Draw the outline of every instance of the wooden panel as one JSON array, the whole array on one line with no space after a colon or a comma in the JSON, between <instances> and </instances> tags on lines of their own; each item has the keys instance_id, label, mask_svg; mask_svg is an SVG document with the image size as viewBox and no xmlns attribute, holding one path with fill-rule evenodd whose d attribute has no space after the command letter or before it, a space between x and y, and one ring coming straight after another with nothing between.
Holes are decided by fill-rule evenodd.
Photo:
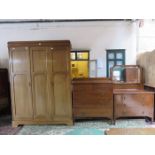
<instances>
[{"instance_id":1,"label":"wooden panel","mask_svg":"<svg viewBox=\"0 0 155 155\"><path fill-rule=\"evenodd\" d=\"M71 110L72 112L71 105L71 82L70 77L71 79L70 68L70 53L68 49L63 47L54 47L52 52L53 60L53 73L54 97L54 119L55 121L62 120L67 118L71 119L72 115Z\"/></svg>"},{"instance_id":2,"label":"wooden panel","mask_svg":"<svg viewBox=\"0 0 155 155\"><path fill-rule=\"evenodd\" d=\"M34 111L34 115L35 119L48 119L46 118L50 117L49 115L48 109L50 102L49 104L48 95L48 91L47 69L47 57L48 49L45 47L35 47L31 48L31 56L32 68L31 72L32 78L33 93Z\"/></svg>"},{"instance_id":3,"label":"wooden panel","mask_svg":"<svg viewBox=\"0 0 155 155\"><path fill-rule=\"evenodd\" d=\"M141 77L140 73L141 75L140 68L137 66L135 66L131 67L133 66L129 67L131 66L125 68L126 78L126 82L135 83L140 83L141 82L141 78L140 75Z\"/></svg>"},{"instance_id":4,"label":"wooden panel","mask_svg":"<svg viewBox=\"0 0 155 155\"><path fill-rule=\"evenodd\" d=\"M69 79L71 78L67 75L63 74L55 74L54 77L54 94L55 102L54 100L55 104L55 116L54 116L55 118L58 117L66 116L71 117L71 100L70 100L71 98L70 93L71 95L69 83L70 81Z\"/></svg>"},{"instance_id":5,"label":"wooden panel","mask_svg":"<svg viewBox=\"0 0 155 155\"><path fill-rule=\"evenodd\" d=\"M11 88L12 104L13 116L15 120L18 119L33 119L33 111L31 86L30 68L30 63L29 48L27 47L18 47L14 48L15 47L11 48L9 52L10 58L10 72Z\"/></svg>"},{"instance_id":6,"label":"wooden panel","mask_svg":"<svg viewBox=\"0 0 155 155\"><path fill-rule=\"evenodd\" d=\"M41 40L39 41L20 41L8 42L8 44L9 48L14 47L22 47L26 46L33 47L52 47L50 46L62 47L66 48L66 47L70 48L71 44L70 46L70 41L68 40Z\"/></svg>"},{"instance_id":7,"label":"wooden panel","mask_svg":"<svg viewBox=\"0 0 155 155\"><path fill-rule=\"evenodd\" d=\"M12 63L11 61L12 65L12 72L15 73L22 72L26 72L30 70L29 61L29 54L28 47L15 47L17 48L13 48L9 49L12 51Z\"/></svg>"},{"instance_id":8,"label":"wooden panel","mask_svg":"<svg viewBox=\"0 0 155 155\"><path fill-rule=\"evenodd\" d=\"M155 93L155 88L153 87L152 87L145 85L144 88L146 91L151 91ZM153 111L154 109L154 122L155 120L155 105ZM155 103L155 99L154 97L154 102L152 103Z\"/></svg>"},{"instance_id":9,"label":"wooden panel","mask_svg":"<svg viewBox=\"0 0 155 155\"><path fill-rule=\"evenodd\" d=\"M111 84L74 84L74 107L92 107L96 108L100 107L100 109L103 105L103 107L107 107L111 105L112 99L113 98L112 93L112 88Z\"/></svg>"},{"instance_id":10,"label":"wooden panel","mask_svg":"<svg viewBox=\"0 0 155 155\"><path fill-rule=\"evenodd\" d=\"M31 48L32 54L32 63L33 61L32 66L33 66L32 69L33 72L45 72L46 70L47 65L46 67L47 63L47 49L43 47L33 47L35 48Z\"/></svg>"},{"instance_id":11,"label":"wooden panel","mask_svg":"<svg viewBox=\"0 0 155 155\"><path fill-rule=\"evenodd\" d=\"M33 79L34 81L33 85L34 89L33 87L34 93L34 98L35 118L46 118L48 114L47 111L48 98L47 95L47 79L46 75L38 74L39 75L34 75Z\"/></svg>"},{"instance_id":12,"label":"wooden panel","mask_svg":"<svg viewBox=\"0 0 155 155\"><path fill-rule=\"evenodd\" d=\"M110 84L109 80L105 79L89 78L91 79L74 79L73 82L73 112L74 118L83 117L107 117L111 119L113 118L113 94L112 81Z\"/></svg>"},{"instance_id":13,"label":"wooden panel","mask_svg":"<svg viewBox=\"0 0 155 155\"><path fill-rule=\"evenodd\" d=\"M114 95L114 117L116 118L120 116L121 114L122 116L124 106L123 103L123 95Z\"/></svg>"},{"instance_id":14,"label":"wooden panel","mask_svg":"<svg viewBox=\"0 0 155 155\"><path fill-rule=\"evenodd\" d=\"M129 91L128 93L124 91L124 95L122 91L122 94L116 94L116 92L115 91L114 100L114 118L121 117L127 117L144 116L151 117L149 118L153 119L154 95L152 92L146 92L141 90L137 92L135 89L135 93L128 90ZM119 93L119 89L118 92Z\"/></svg>"},{"instance_id":15,"label":"wooden panel","mask_svg":"<svg viewBox=\"0 0 155 155\"><path fill-rule=\"evenodd\" d=\"M66 49L66 51L62 48L58 49L54 49L53 52L53 72L69 72L69 71L70 63L69 65L70 60L70 56L68 51Z\"/></svg>"},{"instance_id":16,"label":"wooden panel","mask_svg":"<svg viewBox=\"0 0 155 155\"><path fill-rule=\"evenodd\" d=\"M47 48L47 74L51 76L53 75L53 48L51 47L52 48Z\"/></svg>"},{"instance_id":17,"label":"wooden panel","mask_svg":"<svg viewBox=\"0 0 155 155\"><path fill-rule=\"evenodd\" d=\"M136 84L130 83L132 84L120 84L122 83L118 84L114 83L113 86L114 89L144 89L144 87L142 83Z\"/></svg>"},{"instance_id":18,"label":"wooden panel","mask_svg":"<svg viewBox=\"0 0 155 155\"><path fill-rule=\"evenodd\" d=\"M130 115L134 114L132 115L139 116L137 115L142 116L140 115L144 116L148 116L152 117L153 115L153 108L154 106L153 101L154 103L153 98L153 94L149 94L150 93L146 94L136 94L128 95L124 96L126 97L124 100L124 104L128 105L126 107L126 113L130 114Z\"/></svg>"},{"instance_id":19,"label":"wooden panel","mask_svg":"<svg viewBox=\"0 0 155 155\"><path fill-rule=\"evenodd\" d=\"M29 78L25 75L15 75L13 79L14 93L15 112L15 117L18 118L22 119L27 118L32 118L33 114L32 102L31 98L31 94L29 84Z\"/></svg>"},{"instance_id":20,"label":"wooden panel","mask_svg":"<svg viewBox=\"0 0 155 155\"><path fill-rule=\"evenodd\" d=\"M82 107L76 107L73 112L74 118L82 118L95 117L93 118L99 117L97 118L101 117L105 117L113 119L112 118L112 116L111 112L112 106L111 109L108 107L92 107L94 108L90 107L86 107L88 108Z\"/></svg>"}]
</instances>

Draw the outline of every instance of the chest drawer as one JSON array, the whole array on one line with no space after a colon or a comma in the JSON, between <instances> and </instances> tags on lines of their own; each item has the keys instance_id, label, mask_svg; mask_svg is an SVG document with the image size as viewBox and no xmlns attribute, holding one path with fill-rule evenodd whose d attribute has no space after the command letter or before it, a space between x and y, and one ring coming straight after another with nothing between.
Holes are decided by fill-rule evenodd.
<instances>
[{"instance_id":1,"label":"chest drawer","mask_svg":"<svg viewBox=\"0 0 155 155\"><path fill-rule=\"evenodd\" d=\"M141 94L136 93L130 94L131 93L127 94L115 94L114 97L114 115L115 119L117 117L129 116L133 117L138 116L144 116L153 117L154 101L154 94L150 93L139 93Z\"/></svg>"}]
</instances>

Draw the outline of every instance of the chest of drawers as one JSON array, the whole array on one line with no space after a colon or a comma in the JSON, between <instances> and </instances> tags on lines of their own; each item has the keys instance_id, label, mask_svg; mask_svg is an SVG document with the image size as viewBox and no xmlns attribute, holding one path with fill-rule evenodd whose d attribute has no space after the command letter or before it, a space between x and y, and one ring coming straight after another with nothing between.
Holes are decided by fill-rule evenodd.
<instances>
[{"instance_id":1,"label":"chest of drawers","mask_svg":"<svg viewBox=\"0 0 155 155\"><path fill-rule=\"evenodd\" d=\"M92 78L88 78L90 79L77 79L73 80L73 115L75 119L78 118L84 118L103 117L110 118L112 121L113 117L113 88L112 81L111 81L107 79L97 78L98 79Z\"/></svg>"},{"instance_id":2,"label":"chest of drawers","mask_svg":"<svg viewBox=\"0 0 155 155\"><path fill-rule=\"evenodd\" d=\"M154 93L152 92L147 91L143 90L139 90L125 89L126 90L120 89L115 89L114 92L114 120L115 120L120 117L139 117L143 116L144 117L148 117L152 119L150 120L153 120L154 110Z\"/></svg>"}]
</instances>

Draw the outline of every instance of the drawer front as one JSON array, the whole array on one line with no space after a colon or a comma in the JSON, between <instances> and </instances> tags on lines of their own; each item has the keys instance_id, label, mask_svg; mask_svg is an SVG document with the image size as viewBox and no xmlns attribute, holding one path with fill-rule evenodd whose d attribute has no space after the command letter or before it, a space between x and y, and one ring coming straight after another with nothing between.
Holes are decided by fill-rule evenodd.
<instances>
[{"instance_id":1,"label":"drawer front","mask_svg":"<svg viewBox=\"0 0 155 155\"><path fill-rule=\"evenodd\" d=\"M77 108L73 109L73 114L74 118L81 117L105 117L112 118L113 116L113 111L112 107L110 108Z\"/></svg>"},{"instance_id":2,"label":"drawer front","mask_svg":"<svg viewBox=\"0 0 155 155\"><path fill-rule=\"evenodd\" d=\"M116 95L114 97L114 115L115 117L128 116L133 116L131 117L138 116L146 116L153 117L154 101L154 95L150 93L144 93L142 94L134 94Z\"/></svg>"},{"instance_id":3,"label":"drawer front","mask_svg":"<svg viewBox=\"0 0 155 155\"><path fill-rule=\"evenodd\" d=\"M148 93L144 94L145 93L141 94L135 94L123 95L123 102L130 107L135 107L140 108L144 106L150 108L154 107L153 106L154 98L153 94L146 94Z\"/></svg>"},{"instance_id":4,"label":"drawer front","mask_svg":"<svg viewBox=\"0 0 155 155\"><path fill-rule=\"evenodd\" d=\"M144 116L153 117L153 111L151 109L146 111L145 109L140 109L140 110L136 108L127 108L123 107L125 108L120 108L120 109L115 111L115 117L122 117L120 116L124 117L122 116L128 117L128 116L132 117L139 116Z\"/></svg>"},{"instance_id":5,"label":"drawer front","mask_svg":"<svg viewBox=\"0 0 155 155\"><path fill-rule=\"evenodd\" d=\"M111 91L112 93L113 89L112 84L74 84L73 87L73 91L77 91L84 92L86 93L87 91L92 92L96 92L94 91L99 92L104 92Z\"/></svg>"},{"instance_id":6,"label":"drawer front","mask_svg":"<svg viewBox=\"0 0 155 155\"><path fill-rule=\"evenodd\" d=\"M85 107L104 106L104 105L108 107L110 103L110 105L111 105L113 101L113 94L112 87L109 87L108 89L109 84L108 86L106 85L101 86L98 84L93 85L87 84L88 85L84 84L86 85L77 85L73 90L73 107Z\"/></svg>"},{"instance_id":7,"label":"drawer front","mask_svg":"<svg viewBox=\"0 0 155 155\"><path fill-rule=\"evenodd\" d=\"M82 96L77 94L76 93L74 98L73 96L73 107L82 106L82 107L95 106L108 106L113 104L113 100L112 96L98 97L97 96L95 97L94 95L90 96L88 95Z\"/></svg>"},{"instance_id":8,"label":"drawer front","mask_svg":"<svg viewBox=\"0 0 155 155\"><path fill-rule=\"evenodd\" d=\"M74 84L73 87L73 92L80 92L92 90L92 85L88 84Z\"/></svg>"}]
</instances>

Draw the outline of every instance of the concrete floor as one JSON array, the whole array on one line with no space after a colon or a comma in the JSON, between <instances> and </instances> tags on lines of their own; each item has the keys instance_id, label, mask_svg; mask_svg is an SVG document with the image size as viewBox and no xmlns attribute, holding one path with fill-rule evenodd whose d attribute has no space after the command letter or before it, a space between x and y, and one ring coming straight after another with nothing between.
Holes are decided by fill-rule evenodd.
<instances>
[{"instance_id":1,"label":"concrete floor","mask_svg":"<svg viewBox=\"0 0 155 155\"><path fill-rule=\"evenodd\" d=\"M105 130L112 128L155 128L155 123L151 123L144 120L146 119L120 119L116 120L116 124L115 125L111 125L111 121L105 119L91 120L79 120L75 122L73 126L61 125L29 125L21 126L16 128L12 128L11 123L11 115L7 113L8 114L4 114L0 115L0 135L11 135L15 134L22 135L103 135L105 134Z\"/></svg>"}]
</instances>

